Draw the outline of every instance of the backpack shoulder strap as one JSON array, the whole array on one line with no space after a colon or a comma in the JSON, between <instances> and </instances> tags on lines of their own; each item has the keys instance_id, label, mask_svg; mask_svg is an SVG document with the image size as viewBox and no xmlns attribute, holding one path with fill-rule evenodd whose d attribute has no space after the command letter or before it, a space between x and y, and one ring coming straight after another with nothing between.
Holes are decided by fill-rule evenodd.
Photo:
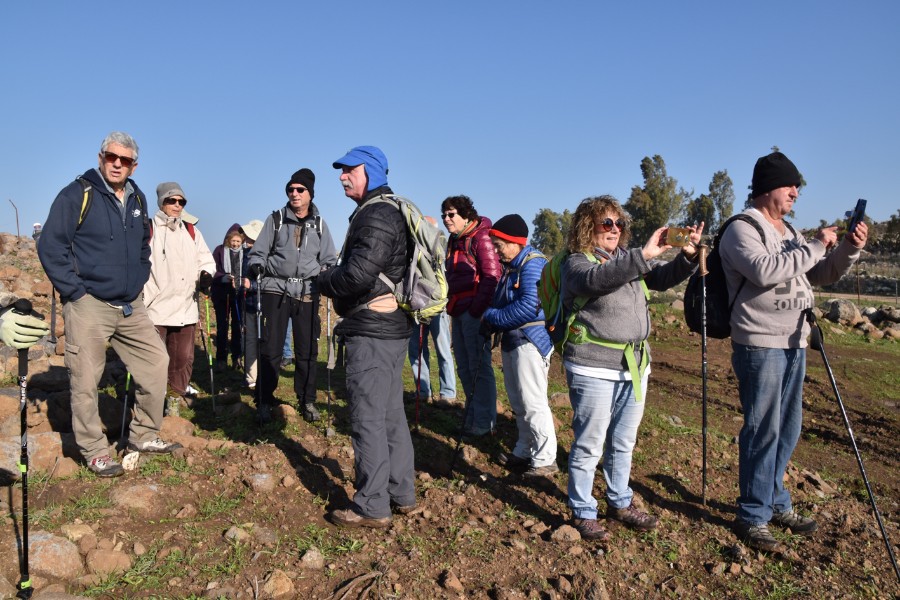
<instances>
[{"instance_id":1,"label":"backpack shoulder strap","mask_svg":"<svg viewBox=\"0 0 900 600\"><path fill-rule=\"evenodd\" d=\"M284 219L284 214L282 211L285 209L281 208L273 211L271 216L273 221L273 233L270 250L270 255L274 252L276 244L278 231L279 232Z\"/></svg>"},{"instance_id":2,"label":"backpack shoulder strap","mask_svg":"<svg viewBox=\"0 0 900 600\"><path fill-rule=\"evenodd\" d=\"M92 191L92 185L83 177L80 176L75 179L82 185L83 194L81 206L78 220L76 226L76 231L80 228L91 206L93 194Z\"/></svg>"}]
</instances>

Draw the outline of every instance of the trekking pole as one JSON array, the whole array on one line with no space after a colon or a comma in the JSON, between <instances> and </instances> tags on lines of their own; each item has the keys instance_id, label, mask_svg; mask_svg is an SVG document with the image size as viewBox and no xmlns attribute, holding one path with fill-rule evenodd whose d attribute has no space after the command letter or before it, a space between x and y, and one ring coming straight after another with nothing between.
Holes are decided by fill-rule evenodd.
<instances>
[{"instance_id":1,"label":"trekking pole","mask_svg":"<svg viewBox=\"0 0 900 600\"><path fill-rule=\"evenodd\" d=\"M56 323L56 306L57 302L56 295L56 289L51 287L51 304L50 327L50 333L48 341L54 344L56 344L58 340L57 336L55 335Z\"/></svg>"},{"instance_id":2,"label":"trekking pole","mask_svg":"<svg viewBox=\"0 0 900 600\"><path fill-rule=\"evenodd\" d=\"M415 411L415 425L414 429L417 433L419 430L419 407L421 387L421 376L423 356L424 352L423 343L425 324L421 323L419 325L419 337L418 335L419 347L416 380ZM427 338L425 340L427 344Z\"/></svg>"},{"instance_id":3,"label":"trekking pole","mask_svg":"<svg viewBox=\"0 0 900 600\"><path fill-rule=\"evenodd\" d=\"M126 446L126 422L128 410L128 406L130 391L130 386L132 377L130 372L127 372L124 393L123 413L120 433L119 450L124 450Z\"/></svg>"},{"instance_id":4,"label":"trekking pole","mask_svg":"<svg viewBox=\"0 0 900 600\"><path fill-rule=\"evenodd\" d=\"M463 417L463 423L458 433L457 441L448 472L448 478L452 476L460 451L465 430L470 417L470 412L476 393L476 387L481 368L481 361L483 358L484 350L488 343L488 338L482 338L482 344L479 350L476 370L473 379L471 396L467 395Z\"/></svg>"},{"instance_id":5,"label":"trekking pole","mask_svg":"<svg viewBox=\"0 0 900 600\"><path fill-rule=\"evenodd\" d=\"M209 346L210 342L210 333L209 326L210 322L209 315L209 296L205 294L206 332L205 340L203 341L207 356L210 376L210 392L212 400L213 416L215 416L216 409L216 405L214 381L214 374L212 354ZM203 328L201 325L201 337L203 337Z\"/></svg>"},{"instance_id":6,"label":"trekking pole","mask_svg":"<svg viewBox=\"0 0 900 600\"><path fill-rule=\"evenodd\" d=\"M706 278L708 271L706 260L710 248L702 243L698 250L699 254L699 264L701 287L701 353L702 359L701 364L702 386L702 504L706 507L707 499L706 495L707 489L707 442L708 432L707 409L708 400L707 389L708 374L707 333Z\"/></svg>"},{"instance_id":7,"label":"trekking pole","mask_svg":"<svg viewBox=\"0 0 900 600\"><path fill-rule=\"evenodd\" d=\"M262 325L261 285L262 275L260 272L257 276L257 287L256 291L257 297L257 328L256 332L257 344L257 353L258 357L257 362L258 365L256 386L254 392L256 407L258 416L262 406L262 382L264 369L262 367L262 333L261 329ZM276 371L276 378L278 377Z\"/></svg>"},{"instance_id":8,"label":"trekking pole","mask_svg":"<svg viewBox=\"0 0 900 600\"><path fill-rule=\"evenodd\" d=\"M811 327L810 344L811 349L820 351L824 365L837 400L856 458L871 504L893 567L899 583L900 581L900 570L879 511L877 507L875 497L868 479L862 459L856 443L850 422L832 371L825 352L822 333L817 324L816 318L811 309L805 309L806 318Z\"/></svg>"},{"instance_id":9,"label":"trekking pole","mask_svg":"<svg viewBox=\"0 0 900 600\"><path fill-rule=\"evenodd\" d=\"M18 467L21 473L23 522L21 577L18 588L17 598L26 599L31 598L33 590L29 570L29 554L28 525L29 521L28 508L28 468L29 462L27 444L27 398L28 348L20 348L18 352L18 379L20 403L21 445L20 461ZM13 306L13 312L24 315L33 315L31 302L26 299L18 299Z\"/></svg>"},{"instance_id":10,"label":"trekking pole","mask_svg":"<svg viewBox=\"0 0 900 600\"><path fill-rule=\"evenodd\" d=\"M332 397L331 378L332 372L336 365L336 356L334 350L334 346L333 333L331 325L331 299L326 299L326 328L327 356L326 372L327 390L327 401L328 419L325 425L325 436L328 437L329 429L333 429Z\"/></svg>"}]
</instances>

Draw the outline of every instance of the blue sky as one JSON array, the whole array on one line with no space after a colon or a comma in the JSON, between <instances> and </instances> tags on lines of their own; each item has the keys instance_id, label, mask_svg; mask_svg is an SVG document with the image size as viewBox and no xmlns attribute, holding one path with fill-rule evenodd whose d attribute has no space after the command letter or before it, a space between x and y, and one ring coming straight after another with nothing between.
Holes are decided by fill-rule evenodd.
<instances>
[{"instance_id":1,"label":"blue sky","mask_svg":"<svg viewBox=\"0 0 900 600\"><path fill-rule=\"evenodd\" d=\"M179 181L211 247L219 243L229 224L264 217L285 202L284 185L294 170L306 166L317 173L316 201L340 244L353 203L344 197L331 163L354 145L378 145L388 155L392 188L435 216L444 197L462 193L471 196L479 212L493 219L516 211L530 223L540 208L573 209L584 197L610 192L625 203L633 185L641 185L640 159L660 154L681 186L704 193L715 170L728 169L741 207L755 160L776 145L796 162L808 183L797 204L795 223L805 228L838 218L864 196L873 219L886 220L900 208L895 189L896 140L900 134L900 3L894 2L539 2L207 2L199 1L122 3L64 2L3 2L0 6L0 201L0 231L15 232L15 202L23 234L44 219L59 189L95 164L100 142L110 130L127 130L140 143L140 163L134 178L153 201L158 182Z\"/></svg>"}]
</instances>

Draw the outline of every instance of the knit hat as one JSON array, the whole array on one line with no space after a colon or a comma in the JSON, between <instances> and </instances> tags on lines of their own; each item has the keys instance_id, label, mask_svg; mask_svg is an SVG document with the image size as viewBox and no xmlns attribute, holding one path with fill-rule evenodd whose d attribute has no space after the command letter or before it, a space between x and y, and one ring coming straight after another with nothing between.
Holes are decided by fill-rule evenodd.
<instances>
[{"instance_id":1,"label":"knit hat","mask_svg":"<svg viewBox=\"0 0 900 600\"><path fill-rule=\"evenodd\" d=\"M314 196L315 173L307 168L302 168L293 174L289 182L285 185L285 190L288 194L288 188L292 185L302 185L309 191L311 200Z\"/></svg>"},{"instance_id":2,"label":"knit hat","mask_svg":"<svg viewBox=\"0 0 900 600\"><path fill-rule=\"evenodd\" d=\"M247 238L255 241L262 230L264 225L263 221L257 220L252 220L241 227L241 230Z\"/></svg>"},{"instance_id":3,"label":"knit hat","mask_svg":"<svg viewBox=\"0 0 900 600\"><path fill-rule=\"evenodd\" d=\"M388 163L386 156L379 148L372 146L359 146L352 149L333 163L333 168L340 169L345 166L354 167L364 163L367 177L367 192L382 186L387 185Z\"/></svg>"},{"instance_id":4,"label":"knit hat","mask_svg":"<svg viewBox=\"0 0 900 600\"><path fill-rule=\"evenodd\" d=\"M753 198L782 187L795 186L801 186L802 178L796 166L782 152L774 152L758 159L753 170L752 181L752 190L751 194Z\"/></svg>"},{"instance_id":5,"label":"knit hat","mask_svg":"<svg viewBox=\"0 0 900 600\"><path fill-rule=\"evenodd\" d=\"M511 214L503 217L494 223L493 227L489 231L490 235L524 246L527 245L528 232L528 228L526 223L520 215L516 214Z\"/></svg>"},{"instance_id":6,"label":"knit hat","mask_svg":"<svg viewBox=\"0 0 900 600\"><path fill-rule=\"evenodd\" d=\"M165 182L158 185L156 190L158 198L158 206L161 210L165 199L174 196L180 196L187 201L187 199L179 184L175 182Z\"/></svg>"}]
</instances>

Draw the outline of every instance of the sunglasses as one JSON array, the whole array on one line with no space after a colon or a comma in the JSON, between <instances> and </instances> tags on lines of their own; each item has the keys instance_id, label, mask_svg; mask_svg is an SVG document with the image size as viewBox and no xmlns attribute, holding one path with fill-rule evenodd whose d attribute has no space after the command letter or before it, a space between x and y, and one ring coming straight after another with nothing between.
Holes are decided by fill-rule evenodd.
<instances>
[{"instance_id":1,"label":"sunglasses","mask_svg":"<svg viewBox=\"0 0 900 600\"><path fill-rule=\"evenodd\" d=\"M168 198L164 200L164 204L167 205L173 205L177 203L178 204L183 207L185 206L187 202L186 199L185 199Z\"/></svg>"},{"instance_id":2,"label":"sunglasses","mask_svg":"<svg viewBox=\"0 0 900 600\"><path fill-rule=\"evenodd\" d=\"M121 162L122 166L129 168L133 166L135 162L135 159L130 157L122 156L106 151L102 155L106 162L110 164L114 164L117 160Z\"/></svg>"},{"instance_id":3,"label":"sunglasses","mask_svg":"<svg viewBox=\"0 0 900 600\"><path fill-rule=\"evenodd\" d=\"M600 227L603 232L610 232L614 224L622 232L627 226L627 222L622 219L618 219L614 221L610 218L606 218L605 220L597 222L596 225Z\"/></svg>"},{"instance_id":4,"label":"sunglasses","mask_svg":"<svg viewBox=\"0 0 900 600\"><path fill-rule=\"evenodd\" d=\"M301 194L307 191L307 188L303 187L289 187L287 190L288 195L289 195L294 192Z\"/></svg>"},{"instance_id":5,"label":"sunglasses","mask_svg":"<svg viewBox=\"0 0 900 600\"><path fill-rule=\"evenodd\" d=\"M453 212L447 211L449 212L445 212L441 213L441 217L442 219L446 219L450 218L451 219L457 216L458 212Z\"/></svg>"}]
</instances>

